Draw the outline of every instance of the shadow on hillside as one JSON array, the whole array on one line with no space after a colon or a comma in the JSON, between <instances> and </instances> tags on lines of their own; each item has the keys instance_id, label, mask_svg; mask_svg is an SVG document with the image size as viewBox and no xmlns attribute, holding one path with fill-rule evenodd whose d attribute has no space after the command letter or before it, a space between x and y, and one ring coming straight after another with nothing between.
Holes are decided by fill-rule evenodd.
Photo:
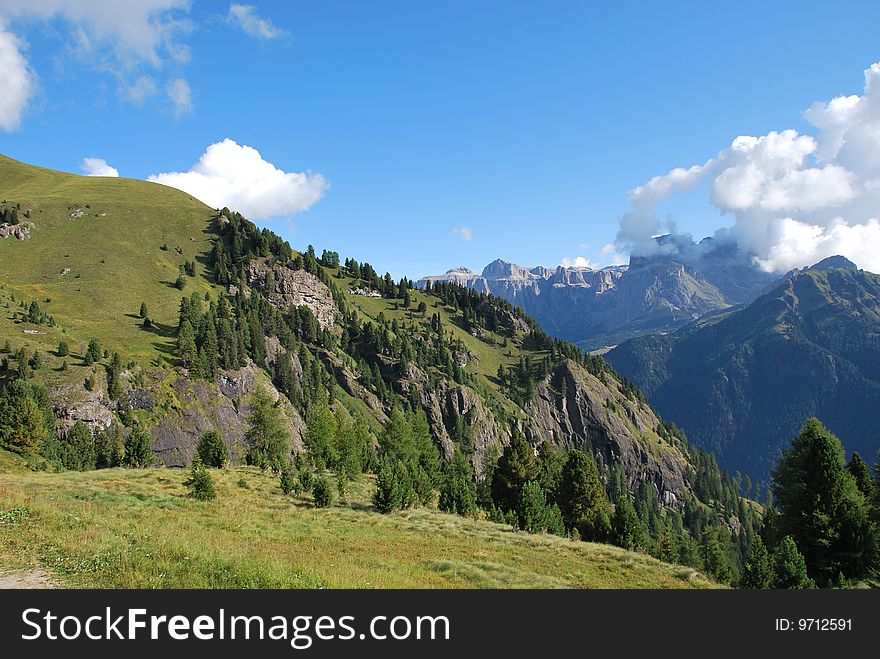
<instances>
[{"instance_id":1,"label":"shadow on hillside","mask_svg":"<svg viewBox=\"0 0 880 659\"><path fill-rule=\"evenodd\" d=\"M145 332L150 333L165 338L175 338L177 331L176 325L166 324L155 321L151 321L151 325L149 327L145 326L142 322L138 324L139 329ZM125 314L129 317L140 318L139 316L131 314Z\"/></svg>"}]
</instances>

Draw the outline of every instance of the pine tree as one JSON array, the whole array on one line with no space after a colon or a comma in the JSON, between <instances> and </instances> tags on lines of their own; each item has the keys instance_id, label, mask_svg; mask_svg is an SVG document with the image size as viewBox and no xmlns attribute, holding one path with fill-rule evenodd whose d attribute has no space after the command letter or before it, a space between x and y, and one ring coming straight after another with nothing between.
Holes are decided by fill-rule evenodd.
<instances>
[{"instance_id":1,"label":"pine tree","mask_svg":"<svg viewBox=\"0 0 880 659\"><path fill-rule=\"evenodd\" d=\"M93 435L90 429L81 421L77 421L67 433L61 446L61 462L65 469L81 471L96 469L96 449Z\"/></svg>"},{"instance_id":2,"label":"pine tree","mask_svg":"<svg viewBox=\"0 0 880 659\"><path fill-rule=\"evenodd\" d=\"M873 493L874 486L869 467L867 463L863 460L858 452L854 452L849 463L847 465L847 471L851 474L855 481L857 487L865 498L866 502L872 502L874 491Z\"/></svg>"},{"instance_id":3,"label":"pine tree","mask_svg":"<svg viewBox=\"0 0 880 659\"><path fill-rule=\"evenodd\" d=\"M146 319L149 315L146 303L145 302L141 302L139 313L139 315L142 319Z\"/></svg>"},{"instance_id":4,"label":"pine tree","mask_svg":"<svg viewBox=\"0 0 880 659\"><path fill-rule=\"evenodd\" d=\"M283 494L288 495L292 493L298 489L299 482L296 477L295 473L291 467L290 463L286 463L281 467L280 480L280 487Z\"/></svg>"},{"instance_id":5,"label":"pine tree","mask_svg":"<svg viewBox=\"0 0 880 659\"><path fill-rule=\"evenodd\" d=\"M373 499L373 503L379 511L387 514L408 507L411 503L413 498L412 489L406 469L402 463L390 460L383 460L377 476L377 485Z\"/></svg>"},{"instance_id":6,"label":"pine tree","mask_svg":"<svg viewBox=\"0 0 880 659\"><path fill-rule=\"evenodd\" d=\"M544 492L536 481L529 481L521 488L517 509L517 515L519 526L523 530L534 533L547 532L561 535L565 535L565 527L558 506L547 503Z\"/></svg>"},{"instance_id":7,"label":"pine tree","mask_svg":"<svg viewBox=\"0 0 880 659\"><path fill-rule=\"evenodd\" d=\"M645 533L627 493L615 503L615 510L611 522L611 541L616 545L628 549L634 549L643 547L645 543Z\"/></svg>"},{"instance_id":8,"label":"pine tree","mask_svg":"<svg viewBox=\"0 0 880 659\"><path fill-rule=\"evenodd\" d=\"M248 428L245 434L245 438L250 447L248 454L248 462L263 468L269 467L280 468L286 461L289 453L288 440L288 433L284 426L281 410L277 407L268 392L262 386L258 386L251 395L249 401L250 411L247 417Z\"/></svg>"},{"instance_id":9,"label":"pine tree","mask_svg":"<svg viewBox=\"0 0 880 659\"><path fill-rule=\"evenodd\" d=\"M320 475L314 479L312 486L312 492L315 504L316 507L321 508L328 507L332 504L333 496L331 485L324 475Z\"/></svg>"},{"instance_id":10,"label":"pine tree","mask_svg":"<svg viewBox=\"0 0 880 659\"><path fill-rule=\"evenodd\" d=\"M155 459L151 446L151 439L148 433L139 426L135 426L124 442L124 451L123 464L128 467L135 468L142 468L150 466L154 463Z\"/></svg>"},{"instance_id":11,"label":"pine tree","mask_svg":"<svg viewBox=\"0 0 880 659\"><path fill-rule=\"evenodd\" d=\"M711 576L717 580L724 583L730 583L734 576L732 566L719 536L720 531L714 530L705 530L703 536L701 556L706 572Z\"/></svg>"},{"instance_id":12,"label":"pine tree","mask_svg":"<svg viewBox=\"0 0 880 659\"><path fill-rule=\"evenodd\" d=\"M804 557L800 552L794 539L790 536L785 536L780 542L773 556L774 575L773 588L782 589L810 589L815 588L815 583L808 575L807 566Z\"/></svg>"},{"instance_id":13,"label":"pine tree","mask_svg":"<svg viewBox=\"0 0 880 659\"><path fill-rule=\"evenodd\" d=\"M189 488L189 494L191 497L201 501L206 501L214 499L216 495L213 479L208 471L205 467L197 454L192 462L189 480L185 481L185 485Z\"/></svg>"},{"instance_id":14,"label":"pine tree","mask_svg":"<svg viewBox=\"0 0 880 659\"><path fill-rule=\"evenodd\" d=\"M309 456L316 467L322 469L333 467L336 463L337 458L336 447L336 422L327 402L326 396L323 396L314 404L310 408L306 416L306 424L305 445L309 452Z\"/></svg>"},{"instance_id":15,"label":"pine tree","mask_svg":"<svg viewBox=\"0 0 880 659\"><path fill-rule=\"evenodd\" d=\"M0 401L0 446L9 451L23 455L32 455L37 453L51 431L46 422L46 417L38 404L31 395L24 382L20 381L7 386Z\"/></svg>"},{"instance_id":16,"label":"pine tree","mask_svg":"<svg viewBox=\"0 0 880 659\"><path fill-rule=\"evenodd\" d=\"M196 452L202 463L208 467L223 468L229 460L228 449L220 433L215 430L209 430L202 434L197 445Z\"/></svg>"},{"instance_id":17,"label":"pine tree","mask_svg":"<svg viewBox=\"0 0 880 659\"><path fill-rule=\"evenodd\" d=\"M773 473L773 492L779 512L778 525L780 536L791 535L804 557L809 575L823 586L834 582L840 574L847 578L858 578L865 574L875 560L876 546L876 528L869 518L868 508L855 480L845 466L843 450L839 440L814 418L808 421L799 435L792 442L791 449L784 453Z\"/></svg>"},{"instance_id":18,"label":"pine tree","mask_svg":"<svg viewBox=\"0 0 880 659\"><path fill-rule=\"evenodd\" d=\"M747 589L763 589L772 588L774 581L774 567L769 553L760 536L756 536L753 540L745 567L740 582L740 587Z\"/></svg>"},{"instance_id":19,"label":"pine tree","mask_svg":"<svg viewBox=\"0 0 880 659\"><path fill-rule=\"evenodd\" d=\"M60 341L56 350L56 355L63 358L69 355L69 346L67 342L62 340Z\"/></svg>"},{"instance_id":20,"label":"pine tree","mask_svg":"<svg viewBox=\"0 0 880 659\"><path fill-rule=\"evenodd\" d=\"M559 486L558 501L566 527L570 529L577 527L582 538L590 540L601 541L605 539L609 530L611 513L610 506L593 457L579 450L573 450L568 453L567 459L563 467Z\"/></svg>"},{"instance_id":21,"label":"pine tree","mask_svg":"<svg viewBox=\"0 0 880 659\"><path fill-rule=\"evenodd\" d=\"M534 450L522 434L515 432L511 442L504 450L494 472L491 486L493 500L497 506L503 510L515 510L519 499L519 493L526 482L537 479L539 475L539 467Z\"/></svg>"},{"instance_id":22,"label":"pine tree","mask_svg":"<svg viewBox=\"0 0 880 659\"><path fill-rule=\"evenodd\" d=\"M473 467L465 455L460 449L456 448L453 458L446 466L444 477L440 491L439 506L440 510L466 516L474 516L477 510L476 495L476 486L474 480Z\"/></svg>"}]
</instances>

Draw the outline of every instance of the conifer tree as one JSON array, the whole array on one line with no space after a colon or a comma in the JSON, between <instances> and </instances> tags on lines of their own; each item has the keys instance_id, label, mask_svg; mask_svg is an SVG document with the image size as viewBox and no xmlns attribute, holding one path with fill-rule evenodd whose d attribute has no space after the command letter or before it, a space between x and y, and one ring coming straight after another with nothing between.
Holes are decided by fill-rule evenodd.
<instances>
[{"instance_id":1,"label":"conifer tree","mask_svg":"<svg viewBox=\"0 0 880 659\"><path fill-rule=\"evenodd\" d=\"M142 468L150 466L154 463L155 457L151 447L151 440L149 434L140 426L135 426L124 442L124 451L123 464L128 467L135 468Z\"/></svg>"},{"instance_id":2,"label":"conifer tree","mask_svg":"<svg viewBox=\"0 0 880 659\"><path fill-rule=\"evenodd\" d=\"M278 470L286 462L289 451L288 444L288 433L285 429L281 411L275 404L268 392L262 386L258 386L251 395L249 401L250 411L247 417L248 427L245 434L245 438L250 447L248 454L248 462L262 468L271 467Z\"/></svg>"},{"instance_id":3,"label":"conifer tree","mask_svg":"<svg viewBox=\"0 0 880 659\"><path fill-rule=\"evenodd\" d=\"M851 457L850 461L847 465L847 470L852 476L855 481L857 487L865 498L866 502L871 502L873 498L873 482L868 464L863 460L858 452L854 452Z\"/></svg>"},{"instance_id":4,"label":"conifer tree","mask_svg":"<svg viewBox=\"0 0 880 659\"><path fill-rule=\"evenodd\" d=\"M774 581L774 567L769 553L760 536L756 536L752 542L748 558L740 582L740 587L747 589L763 589L772 588Z\"/></svg>"},{"instance_id":5,"label":"conifer tree","mask_svg":"<svg viewBox=\"0 0 880 659\"><path fill-rule=\"evenodd\" d=\"M139 316L143 319L147 318L149 316L147 306L145 302L141 302L139 313Z\"/></svg>"},{"instance_id":6,"label":"conifer tree","mask_svg":"<svg viewBox=\"0 0 880 659\"><path fill-rule=\"evenodd\" d=\"M815 583L808 575L807 566L804 557L800 552L794 539L790 536L785 536L780 542L773 555L774 576L773 583L773 588L782 589L810 589L815 588Z\"/></svg>"},{"instance_id":7,"label":"conifer tree","mask_svg":"<svg viewBox=\"0 0 880 659\"><path fill-rule=\"evenodd\" d=\"M537 479L539 475L539 468L534 450L522 434L515 432L510 444L504 450L494 471L491 487L493 500L497 506L503 510L515 510L519 499L519 493L526 482Z\"/></svg>"},{"instance_id":8,"label":"conifer tree","mask_svg":"<svg viewBox=\"0 0 880 659\"><path fill-rule=\"evenodd\" d=\"M571 450L563 467L559 486L558 501L566 527L570 529L577 527L582 538L600 541L605 539L610 526L610 506L594 460L592 456L579 450Z\"/></svg>"},{"instance_id":9,"label":"conifer tree","mask_svg":"<svg viewBox=\"0 0 880 659\"><path fill-rule=\"evenodd\" d=\"M333 496L331 485L324 475L320 475L314 479L312 486L312 492L315 504L316 507L321 508L328 507L332 504Z\"/></svg>"},{"instance_id":10,"label":"conifer tree","mask_svg":"<svg viewBox=\"0 0 880 659\"><path fill-rule=\"evenodd\" d=\"M460 449L456 448L453 458L446 466L445 472L440 491L439 506L440 510L466 516L473 516L477 511L476 494L476 486L474 480L473 467L465 455Z\"/></svg>"},{"instance_id":11,"label":"conifer tree","mask_svg":"<svg viewBox=\"0 0 880 659\"><path fill-rule=\"evenodd\" d=\"M192 462L189 480L185 481L185 485L189 488L189 493L191 497L201 501L206 501L214 499L216 495L213 479L197 454Z\"/></svg>"},{"instance_id":12,"label":"conifer tree","mask_svg":"<svg viewBox=\"0 0 880 659\"><path fill-rule=\"evenodd\" d=\"M784 452L773 474L773 492L779 512L778 525L780 536L790 535L803 555L810 576L822 586L836 581L841 573L845 578L857 578L863 576L876 559L876 527L870 519L866 502L853 477L845 467L843 450L839 440L814 418L808 421L788 451Z\"/></svg>"},{"instance_id":13,"label":"conifer tree","mask_svg":"<svg viewBox=\"0 0 880 659\"><path fill-rule=\"evenodd\" d=\"M220 433L215 430L209 430L202 434L197 445L196 451L202 463L208 467L219 468L223 468L229 460L228 449Z\"/></svg>"}]
</instances>

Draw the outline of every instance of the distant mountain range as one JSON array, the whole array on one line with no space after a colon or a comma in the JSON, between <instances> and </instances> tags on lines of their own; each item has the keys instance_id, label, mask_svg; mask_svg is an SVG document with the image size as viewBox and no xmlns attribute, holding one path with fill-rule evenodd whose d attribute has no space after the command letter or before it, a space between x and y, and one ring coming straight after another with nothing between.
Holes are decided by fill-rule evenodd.
<instances>
[{"instance_id":1,"label":"distant mountain range","mask_svg":"<svg viewBox=\"0 0 880 659\"><path fill-rule=\"evenodd\" d=\"M628 266L613 266L597 269L586 267L524 267L501 260L492 261L479 275L466 268L454 268L441 275L423 277L417 285L424 288L429 282L450 281L502 298L520 307L552 335L574 342L588 350L609 346L638 335L677 329L704 315L751 302L775 282L779 276L763 271L755 265L753 258L732 243L721 243L709 237L696 244L686 236L668 235L657 238L655 253L649 256L633 256Z\"/></svg>"},{"instance_id":2,"label":"distant mountain range","mask_svg":"<svg viewBox=\"0 0 880 659\"><path fill-rule=\"evenodd\" d=\"M749 473L753 479L765 480L779 453L808 417L817 416L840 437L848 451L859 451L870 463L880 445L874 411L880 410L880 276L862 271L843 257L831 257L811 268L788 273L773 289L744 308L701 320L673 333L640 337L627 341L606 355L607 359L646 393L652 405L665 417L682 426L691 441L714 452L723 468Z\"/></svg>"}]
</instances>

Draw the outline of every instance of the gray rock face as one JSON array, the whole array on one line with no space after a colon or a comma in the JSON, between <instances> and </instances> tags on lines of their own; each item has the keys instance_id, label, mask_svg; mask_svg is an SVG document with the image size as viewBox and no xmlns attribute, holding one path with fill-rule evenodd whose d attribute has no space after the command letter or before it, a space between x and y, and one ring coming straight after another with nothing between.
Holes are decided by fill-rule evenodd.
<instances>
[{"instance_id":1,"label":"gray rock face","mask_svg":"<svg viewBox=\"0 0 880 659\"><path fill-rule=\"evenodd\" d=\"M685 477L687 461L679 449L661 440L656 432L660 420L647 405L636 400L629 400L613 387L607 387L586 370L572 362L562 362L547 380L537 386L535 398L524 408L529 420L524 432L534 445L546 440L563 448L574 448L592 453L600 465L622 464L632 487L648 481L655 486L662 501L673 507L689 489Z\"/></svg>"},{"instance_id":2,"label":"gray rock face","mask_svg":"<svg viewBox=\"0 0 880 659\"><path fill-rule=\"evenodd\" d=\"M248 285L257 289L274 305L280 308L292 306L306 306L312 311L322 328L326 329L333 326L336 312L336 306L329 288L315 276L303 270L295 270L273 263L265 258L249 262L245 272Z\"/></svg>"},{"instance_id":3,"label":"gray rock face","mask_svg":"<svg viewBox=\"0 0 880 659\"><path fill-rule=\"evenodd\" d=\"M396 383L400 393L408 394L411 389L415 388L420 402L426 413L432 433L437 440L445 457L452 458L454 446L450 431L455 432L456 419L461 418L467 419L470 437L474 450L472 460L477 476L483 475L485 459L493 449L501 449L510 442L510 432L498 422L481 397L469 387L457 384L446 379L440 381L436 386L432 387L428 375L413 364L408 364Z\"/></svg>"},{"instance_id":4,"label":"gray rock face","mask_svg":"<svg viewBox=\"0 0 880 659\"><path fill-rule=\"evenodd\" d=\"M249 409L247 396L257 387L264 387L280 407L289 431L291 448L295 452L302 450L305 424L297 411L254 364L238 370L220 372L216 383L176 378L170 385L173 397L166 405L158 425L150 429L153 450L160 461L171 468L190 464L200 437L207 430L218 430L227 445L232 463L243 460L248 448L245 438Z\"/></svg>"},{"instance_id":5,"label":"gray rock face","mask_svg":"<svg viewBox=\"0 0 880 659\"><path fill-rule=\"evenodd\" d=\"M578 343L589 349L611 345L636 335L678 328L707 313L750 302L759 296L777 277L758 268L751 257L732 244L706 239L698 245L678 235L658 238L656 254L649 256L633 256L629 266L614 266L598 269L586 267L527 268L500 260L492 261L479 275L465 268L455 268L442 275L425 277L417 282L420 287L439 281L453 282L484 293L490 293L520 307L552 335Z\"/></svg>"}]
</instances>

